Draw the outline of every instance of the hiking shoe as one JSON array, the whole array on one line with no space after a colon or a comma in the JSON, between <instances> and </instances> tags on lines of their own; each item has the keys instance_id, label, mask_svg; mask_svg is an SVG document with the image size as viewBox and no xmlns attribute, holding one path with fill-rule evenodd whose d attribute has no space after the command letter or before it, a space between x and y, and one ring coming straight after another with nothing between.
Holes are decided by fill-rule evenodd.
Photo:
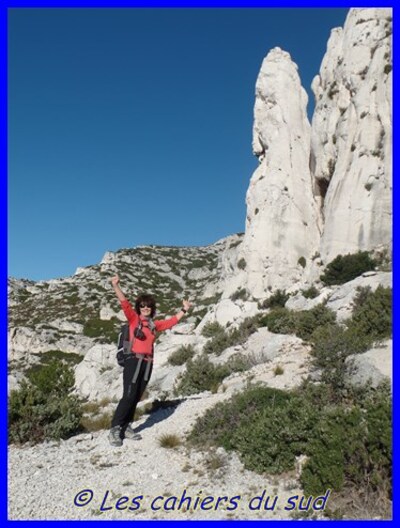
<instances>
[{"instance_id":1,"label":"hiking shoe","mask_svg":"<svg viewBox=\"0 0 400 528\"><path fill-rule=\"evenodd\" d=\"M122 446L123 443L121 437L121 426L115 426L110 429L108 437L111 446L118 447Z\"/></svg>"},{"instance_id":2,"label":"hiking shoe","mask_svg":"<svg viewBox=\"0 0 400 528\"><path fill-rule=\"evenodd\" d=\"M137 440L141 440L142 438L142 436L138 433L136 433L130 425L128 425L125 431L125 433L124 437L128 439Z\"/></svg>"}]
</instances>

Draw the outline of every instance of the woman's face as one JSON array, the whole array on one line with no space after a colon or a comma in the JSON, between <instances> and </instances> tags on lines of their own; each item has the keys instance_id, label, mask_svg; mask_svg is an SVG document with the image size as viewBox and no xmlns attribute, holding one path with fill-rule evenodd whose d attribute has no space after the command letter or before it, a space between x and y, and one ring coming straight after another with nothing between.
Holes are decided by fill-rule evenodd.
<instances>
[{"instance_id":1,"label":"woman's face","mask_svg":"<svg viewBox=\"0 0 400 528\"><path fill-rule=\"evenodd\" d=\"M144 302L143 301L140 305L140 314L145 317L150 317L151 313L152 310L150 305Z\"/></svg>"}]
</instances>

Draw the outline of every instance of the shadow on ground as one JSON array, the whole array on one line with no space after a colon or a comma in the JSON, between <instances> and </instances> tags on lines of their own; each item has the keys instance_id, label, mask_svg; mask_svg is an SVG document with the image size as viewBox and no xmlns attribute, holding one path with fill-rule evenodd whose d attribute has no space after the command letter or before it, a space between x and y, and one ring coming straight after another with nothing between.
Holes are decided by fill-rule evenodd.
<instances>
[{"instance_id":1,"label":"shadow on ground","mask_svg":"<svg viewBox=\"0 0 400 528\"><path fill-rule=\"evenodd\" d=\"M182 399L166 400L161 401L157 400L153 401L149 416L146 418L145 422L139 425L134 431L138 433L170 417L175 411L180 404L186 400L186 398L180 398Z\"/></svg>"}]
</instances>

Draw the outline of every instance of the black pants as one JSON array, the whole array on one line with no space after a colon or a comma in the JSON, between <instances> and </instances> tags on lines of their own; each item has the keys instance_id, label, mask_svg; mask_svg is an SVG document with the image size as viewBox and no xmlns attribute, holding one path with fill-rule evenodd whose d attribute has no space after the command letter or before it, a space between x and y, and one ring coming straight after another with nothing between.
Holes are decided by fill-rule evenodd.
<instances>
[{"instance_id":1,"label":"black pants","mask_svg":"<svg viewBox=\"0 0 400 528\"><path fill-rule=\"evenodd\" d=\"M127 426L133 419L136 407L140 400L150 379L152 371L152 363L150 366L150 370L148 374L148 379L144 380L146 368L148 364L147 361L142 361L138 375L135 383L132 383L139 361L135 356L125 361L123 376L123 395L117 407L112 420L111 427L120 426L123 434Z\"/></svg>"}]
</instances>

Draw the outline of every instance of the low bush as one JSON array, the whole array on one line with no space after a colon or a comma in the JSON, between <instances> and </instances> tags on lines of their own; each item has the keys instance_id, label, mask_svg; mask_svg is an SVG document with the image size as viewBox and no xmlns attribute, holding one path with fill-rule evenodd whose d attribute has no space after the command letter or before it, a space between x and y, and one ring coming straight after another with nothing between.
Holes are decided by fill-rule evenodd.
<instances>
[{"instance_id":1,"label":"low bush","mask_svg":"<svg viewBox=\"0 0 400 528\"><path fill-rule=\"evenodd\" d=\"M246 468L259 472L267 471L271 473L279 473L293 468L295 457L304 451L309 436L316 418L316 414L313 406L307 404L300 395L266 387L254 386L234 396L230 401L218 404L198 420L189 437L189 441L196 445L215 445L222 446L228 450L237 450Z\"/></svg>"},{"instance_id":2,"label":"low bush","mask_svg":"<svg viewBox=\"0 0 400 528\"><path fill-rule=\"evenodd\" d=\"M302 266L304 269L306 266L306 260L304 256L301 256L298 260L298 264Z\"/></svg>"},{"instance_id":3,"label":"low bush","mask_svg":"<svg viewBox=\"0 0 400 528\"><path fill-rule=\"evenodd\" d=\"M371 292L371 287L369 286L358 286L356 289L356 295L353 300L352 302L353 308L353 313L363 306L364 302L367 301L368 298Z\"/></svg>"},{"instance_id":4,"label":"low bush","mask_svg":"<svg viewBox=\"0 0 400 528\"><path fill-rule=\"evenodd\" d=\"M326 325L333 324L336 319L336 314L321 303L310 310L299 311L294 313L295 325L295 334L303 340L310 340L313 333L317 328Z\"/></svg>"},{"instance_id":5,"label":"low bush","mask_svg":"<svg viewBox=\"0 0 400 528\"><path fill-rule=\"evenodd\" d=\"M216 335L204 345L203 350L206 354L213 354L220 355L225 349L229 347L231 342L229 336L228 332L222 331Z\"/></svg>"},{"instance_id":6,"label":"low bush","mask_svg":"<svg viewBox=\"0 0 400 528\"><path fill-rule=\"evenodd\" d=\"M259 320L257 316L255 317L247 317L237 328L233 328L226 331L221 327L211 340L207 342L203 349L206 354L214 354L219 355L227 348L245 343L251 334L257 331L259 324Z\"/></svg>"},{"instance_id":7,"label":"low bush","mask_svg":"<svg viewBox=\"0 0 400 528\"><path fill-rule=\"evenodd\" d=\"M243 372L252 367L251 361L248 356L238 353L232 355L226 363L218 365L214 365L204 354L194 360L189 359L186 366L186 371L180 376L174 389L174 395L182 394L186 395L195 394L207 390L216 392L223 379L227 377L234 372Z\"/></svg>"},{"instance_id":8,"label":"low bush","mask_svg":"<svg viewBox=\"0 0 400 528\"><path fill-rule=\"evenodd\" d=\"M228 369L230 374L234 372L242 372L246 371L252 367L252 362L249 356L242 354L238 353L232 355L227 362Z\"/></svg>"},{"instance_id":9,"label":"low bush","mask_svg":"<svg viewBox=\"0 0 400 528\"><path fill-rule=\"evenodd\" d=\"M333 388L333 397L337 402L346 394L347 390L348 381L347 377L351 370L351 364L346 361L349 356L361 353L365 351L371 346L372 342L367 336L359 334L352 329L348 329L342 326L335 324L330 324L317 328L312 335L312 353L314 360L314 365L321 370L321 380Z\"/></svg>"},{"instance_id":10,"label":"low bush","mask_svg":"<svg viewBox=\"0 0 400 528\"><path fill-rule=\"evenodd\" d=\"M295 332L295 313L285 308L275 308L269 313L261 317L259 321L260 326L264 326L268 327L268 330L274 333L278 333L287 334Z\"/></svg>"},{"instance_id":11,"label":"low bush","mask_svg":"<svg viewBox=\"0 0 400 528\"><path fill-rule=\"evenodd\" d=\"M301 294L302 292L303 297L310 299L312 299L318 297L319 293L318 289L313 285L306 289L302 290Z\"/></svg>"},{"instance_id":12,"label":"low bush","mask_svg":"<svg viewBox=\"0 0 400 528\"><path fill-rule=\"evenodd\" d=\"M198 419L188 439L191 444L204 447L221 446L228 450L236 450L246 468L261 473L277 474L295 469L296 456L307 455L308 460L301 474L301 484L306 494L320 495L328 489L339 491L347 485L357 486L361 494L367 494L371 491L384 490L389 498L391 491L391 408L390 387L386 384L377 388L359 391L358 395L344 404L337 405L330 402L330 390L325 384L315 385L309 383L294 391L287 392L258 385L249 387L244 391L233 396L230 401L219 403Z\"/></svg>"},{"instance_id":13,"label":"low bush","mask_svg":"<svg viewBox=\"0 0 400 528\"><path fill-rule=\"evenodd\" d=\"M244 270L246 267L246 260L243 258L242 258L238 261L237 265L239 269Z\"/></svg>"},{"instance_id":14,"label":"low bush","mask_svg":"<svg viewBox=\"0 0 400 528\"><path fill-rule=\"evenodd\" d=\"M249 294L246 288L242 288L237 290L230 296L230 299L233 301L239 300L239 299L244 301L248 299L249 295Z\"/></svg>"},{"instance_id":15,"label":"low bush","mask_svg":"<svg viewBox=\"0 0 400 528\"><path fill-rule=\"evenodd\" d=\"M270 331L274 333L278 333L287 334L292 333L305 340L309 340L316 329L321 326L334 323L336 317L333 311L321 304L309 310L295 312L284 308L276 308L269 313L260 318L260 326L267 326Z\"/></svg>"},{"instance_id":16,"label":"low bush","mask_svg":"<svg viewBox=\"0 0 400 528\"><path fill-rule=\"evenodd\" d=\"M72 367L54 359L48 365L44 365L38 370L30 372L28 381L24 380L21 384L19 389L11 392L9 400L9 441L17 443L31 442L36 443L48 439L65 439L77 432L80 428L80 422L82 415L81 401L77 396L72 394L74 383L74 377Z\"/></svg>"},{"instance_id":17,"label":"low bush","mask_svg":"<svg viewBox=\"0 0 400 528\"><path fill-rule=\"evenodd\" d=\"M284 290L277 289L268 299L264 300L260 306L262 308L268 309L269 308L284 307L285 304L291 295L287 294Z\"/></svg>"},{"instance_id":18,"label":"low bush","mask_svg":"<svg viewBox=\"0 0 400 528\"><path fill-rule=\"evenodd\" d=\"M362 392L362 396L351 408L337 407L324 413L314 429L314 433L307 447L307 454L309 458L302 472L301 483L306 494L320 494L330 488L339 491L347 484L355 485L366 494L380 490L385 492L387 499L391 494L391 447L392 443L391 426L391 400L390 389L385 383L376 390L367 390Z\"/></svg>"},{"instance_id":19,"label":"low bush","mask_svg":"<svg viewBox=\"0 0 400 528\"><path fill-rule=\"evenodd\" d=\"M230 374L229 368L225 366L214 366L214 364L210 362L206 355L204 354L193 360L191 359L187 360L186 371L178 378L177 383L174 389L174 395L180 395L178 394L189 395L199 393L208 390L215 392L223 379Z\"/></svg>"},{"instance_id":20,"label":"low bush","mask_svg":"<svg viewBox=\"0 0 400 528\"><path fill-rule=\"evenodd\" d=\"M356 254L339 255L327 265L324 273L320 276L320 280L326 285L333 285L342 284L352 280L364 273L375 269L376 263L367 251L360 251Z\"/></svg>"},{"instance_id":21,"label":"low bush","mask_svg":"<svg viewBox=\"0 0 400 528\"><path fill-rule=\"evenodd\" d=\"M213 322L206 323L201 332L201 335L208 338L210 337L214 337L216 335L225 331L223 327L217 321Z\"/></svg>"},{"instance_id":22,"label":"low bush","mask_svg":"<svg viewBox=\"0 0 400 528\"><path fill-rule=\"evenodd\" d=\"M347 326L361 336L366 336L371 340L377 340L387 338L391 336L392 328L392 292L391 288L386 288L380 285L374 292L366 290L361 290L356 299L352 317Z\"/></svg>"},{"instance_id":23,"label":"low bush","mask_svg":"<svg viewBox=\"0 0 400 528\"><path fill-rule=\"evenodd\" d=\"M93 318L86 321L83 328L83 334L88 337L95 338L102 342L107 343L116 343L121 323L120 321L114 318L109 320L102 320L97 318Z\"/></svg>"},{"instance_id":24,"label":"low bush","mask_svg":"<svg viewBox=\"0 0 400 528\"><path fill-rule=\"evenodd\" d=\"M194 356L195 352L193 345L182 345L174 352L169 356L168 361L170 365L175 366L180 366L186 363L190 359Z\"/></svg>"}]
</instances>

